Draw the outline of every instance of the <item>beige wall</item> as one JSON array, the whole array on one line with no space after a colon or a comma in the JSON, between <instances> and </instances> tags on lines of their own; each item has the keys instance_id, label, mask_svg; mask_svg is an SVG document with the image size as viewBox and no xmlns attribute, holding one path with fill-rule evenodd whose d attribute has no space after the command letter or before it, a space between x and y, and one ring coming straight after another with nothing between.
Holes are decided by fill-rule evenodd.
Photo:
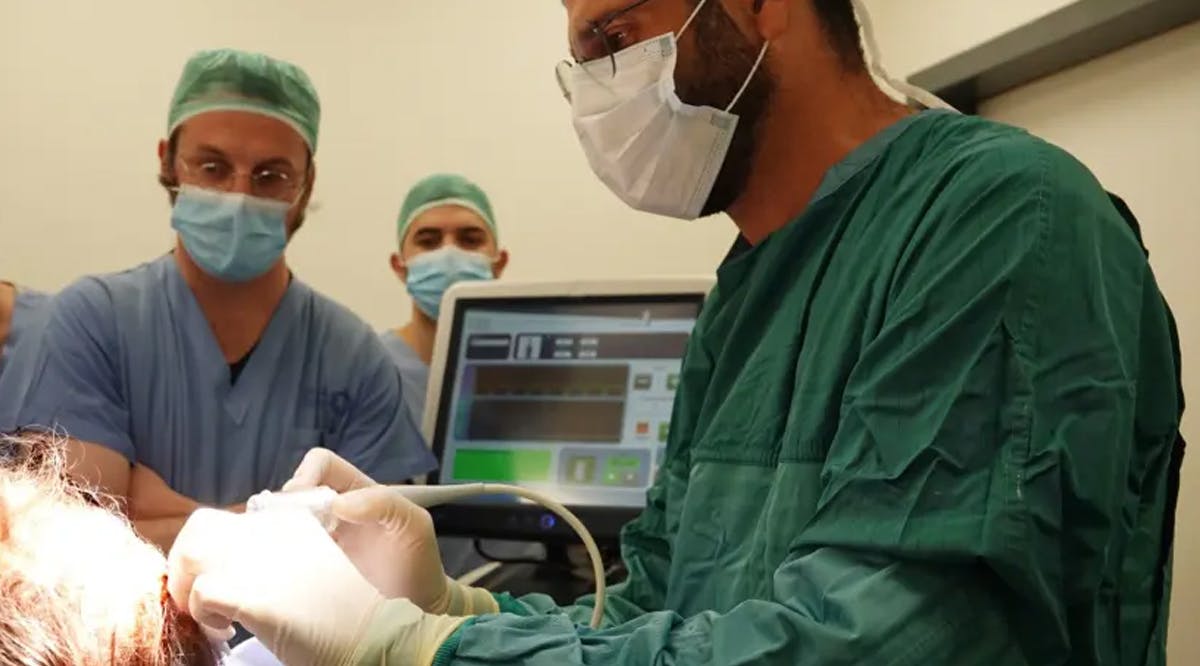
<instances>
[{"instance_id":1,"label":"beige wall","mask_svg":"<svg viewBox=\"0 0 1200 666\"><path fill-rule=\"evenodd\" d=\"M609 194L587 169L551 71L565 51L562 7L555 1L438 0L434 2L287 0L164 2L160 0L6 0L0 6L0 275L53 290L82 273L117 270L155 256L171 243L167 204L155 181L155 143L162 134L170 92L184 59L197 49L224 45L261 50L301 63L315 80L324 102L317 197L320 207L288 251L297 274L379 327L399 323L409 313L408 299L386 267L393 242L392 222L406 186L433 170L463 170L493 195L505 242L514 253L509 276L529 278L711 272L735 234L724 217L689 224L634 213ZM871 0L889 67L901 75L1023 23L1071 0L1013 0L1003 3L950 0ZM918 39L938 20L953 20L956 29L939 32L940 40Z\"/></svg>"},{"instance_id":2,"label":"beige wall","mask_svg":"<svg viewBox=\"0 0 1200 666\"><path fill-rule=\"evenodd\" d=\"M494 196L505 243L513 250L512 276L538 278L710 272L734 235L725 218L685 224L630 212L591 176L575 141L552 75L553 64L564 55L561 8L557 2L461 0L414 2L299 0L209 0L189 3L154 0L7 0L0 3L0 275L53 290L81 273L125 268L164 250L170 241L167 205L155 182L155 143L162 133L170 92L183 60L195 49L223 45L263 50L298 62L312 74L325 102L317 197L321 205L289 251L298 274L380 327L401 321L408 302L386 267L395 213L407 184L433 170L458 169L479 180ZM1192 26L1004 96L985 106L985 114L1030 128L1076 153L1140 214L1159 280L1177 312L1188 358L1200 358L1200 306L1196 294L1200 230L1200 26ZM1062 6L1070 1L871 0L887 65L897 76L909 73ZM1176 572L1172 664L1200 663L1200 639L1192 629L1200 616L1200 489L1200 458L1194 452L1185 471ZM1200 396L1200 375L1191 364L1185 377L1192 397ZM1200 442L1200 420L1194 409L1185 426L1194 441Z\"/></svg>"},{"instance_id":3,"label":"beige wall","mask_svg":"<svg viewBox=\"0 0 1200 666\"><path fill-rule=\"evenodd\" d=\"M196 49L225 45L262 50L301 63L315 81L324 102L317 197L321 205L288 251L297 274L378 326L401 323L409 311L407 298L387 267L400 200L409 184L435 170L462 170L492 193L504 241L513 252L509 276L531 278L711 272L735 235L725 217L688 224L630 212L591 175L575 138L552 69L565 54L564 12L558 2L461 0L414 2L298 0L206 0L202 2L55 0L4 0L0 5L0 275L55 289L82 273L122 269L165 251L171 238L166 200L156 184L155 144L163 132L170 94L184 60Z\"/></svg>"},{"instance_id":4,"label":"beige wall","mask_svg":"<svg viewBox=\"0 0 1200 666\"><path fill-rule=\"evenodd\" d=\"M1068 0L865 0L874 22L884 65L895 76L904 77L937 63L954 54L962 52L1077 1Z\"/></svg>"},{"instance_id":5,"label":"beige wall","mask_svg":"<svg viewBox=\"0 0 1200 666\"><path fill-rule=\"evenodd\" d=\"M1199 22L994 99L980 109L984 115L1027 128L1069 150L1091 167L1105 185L1125 198L1140 219L1157 278L1175 312L1182 339L1186 391L1192 402L1183 429L1192 442L1200 442L1200 261L1200 27ZM1171 664L1200 664L1200 529L1200 459L1194 446L1186 462L1177 520L1177 542L1170 650Z\"/></svg>"}]
</instances>

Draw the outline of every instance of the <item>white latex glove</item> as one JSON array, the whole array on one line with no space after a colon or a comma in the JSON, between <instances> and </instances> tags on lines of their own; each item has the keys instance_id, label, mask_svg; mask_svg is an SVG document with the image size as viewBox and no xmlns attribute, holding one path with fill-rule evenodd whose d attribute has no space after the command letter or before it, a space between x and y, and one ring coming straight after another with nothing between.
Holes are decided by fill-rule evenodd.
<instances>
[{"instance_id":1,"label":"white latex glove","mask_svg":"<svg viewBox=\"0 0 1200 666\"><path fill-rule=\"evenodd\" d=\"M168 557L168 588L173 599L203 626L220 630L237 621L246 626L280 661L291 666L337 666L369 661L397 666L430 664L437 650L465 619L428 615L405 599L387 601L361 576L312 515L301 511L277 511L247 514L235 514L203 508L189 517Z\"/></svg>"},{"instance_id":2,"label":"white latex glove","mask_svg":"<svg viewBox=\"0 0 1200 666\"><path fill-rule=\"evenodd\" d=\"M284 492L309 489L323 485L341 493L378 485L375 481L348 462L328 449L314 447L307 452L290 479L280 488Z\"/></svg>"},{"instance_id":3,"label":"white latex glove","mask_svg":"<svg viewBox=\"0 0 1200 666\"><path fill-rule=\"evenodd\" d=\"M343 494L334 501L330 509L340 522L333 534L335 540L366 579L386 598L407 598L428 613L459 616L499 612L495 600L486 590L461 585L447 578L443 568L431 517L427 511L404 498L399 492L387 486L380 486L348 462L326 449L312 449L307 453L291 479L283 487L284 492L326 486Z\"/></svg>"},{"instance_id":4,"label":"white latex glove","mask_svg":"<svg viewBox=\"0 0 1200 666\"><path fill-rule=\"evenodd\" d=\"M335 545L315 517L301 510L237 514L211 509L199 509L187 520L168 556L168 589L175 603L203 625L220 631L235 621L241 622L286 664L338 664L348 659L384 600Z\"/></svg>"}]
</instances>

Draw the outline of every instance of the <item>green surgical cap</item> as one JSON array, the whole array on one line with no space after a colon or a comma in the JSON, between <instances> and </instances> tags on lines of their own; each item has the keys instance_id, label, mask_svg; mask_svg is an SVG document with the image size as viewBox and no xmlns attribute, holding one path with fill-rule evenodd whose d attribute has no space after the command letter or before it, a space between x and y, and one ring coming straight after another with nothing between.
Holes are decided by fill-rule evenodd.
<instances>
[{"instance_id":1,"label":"green surgical cap","mask_svg":"<svg viewBox=\"0 0 1200 666\"><path fill-rule=\"evenodd\" d=\"M316 152L320 114L320 103L315 89L307 75L297 66L260 54L228 49L201 51L188 61L177 85L171 104L168 120L168 137L186 120L203 113L215 111L243 111L265 115L279 120L291 126L306 142L312 152Z\"/></svg>"},{"instance_id":2,"label":"green surgical cap","mask_svg":"<svg viewBox=\"0 0 1200 666\"><path fill-rule=\"evenodd\" d=\"M461 175L451 174L434 174L414 185L405 198L397 221L399 241L402 243L412 222L423 213L433 208L448 205L457 205L472 211L479 215L490 230L492 234L498 238L498 232L491 204L487 196L479 186Z\"/></svg>"}]
</instances>

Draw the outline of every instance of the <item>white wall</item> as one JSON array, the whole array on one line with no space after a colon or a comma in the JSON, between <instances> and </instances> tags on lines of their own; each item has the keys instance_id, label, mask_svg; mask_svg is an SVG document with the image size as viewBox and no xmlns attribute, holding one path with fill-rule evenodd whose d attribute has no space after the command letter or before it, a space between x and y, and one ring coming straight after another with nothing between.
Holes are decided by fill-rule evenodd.
<instances>
[{"instance_id":1,"label":"white wall","mask_svg":"<svg viewBox=\"0 0 1200 666\"><path fill-rule=\"evenodd\" d=\"M0 12L0 276L55 290L81 273L122 269L163 252L170 242L168 205L156 183L155 144L163 133L170 94L185 59L197 49L225 45L264 51L299 63L313 77L324 103L316 196L321 204L288 252L299 276L352 308L377 327L401 323L409 311L407 297L386 266L394 235L394 219L407 186L434 170L462 170L493 195L503 240L513 253L509 276L534 278L711 272L736 234L726 218L689 223L638 215L624 206L591 175L570 126L568 111L553 77L553 67L565 54L564 12L558 2L459 0L416 2L297 0L207 0L200 2L53 0L4 0Z\"/></svg>"},{"instance_id":2,"label":"white wall","mask_svg":"<svg viewBox=\"0 0 1200 666\"><path fill-rule=\"evenodd\" d=\"M1174 310L1182 339L1186 390L1192 410L1185 416L1184 433L1194 443L1200 442L1200 184L1200 42L1199 22L996 98L982 107L981 114L1027 128L1070 151L1091 167L1106 186L1126 199L1139 218L1157 278ZM1170 648L1171 664L1200 664L1200 547L1200 458L1194 445L1186 460L1177 519L1177 540Z\"/></svg>"},{"instance_id":3,"label":"white wall","mask_svg":"<svg viewBox=\"0 0 1200 666\"><path fill-rule=\"evenodd\" d=\"M1079 0L866 0L866 5L875 25L884 65L893 76L903 78L1057 10Z\"/></svg>"}]
</instances>

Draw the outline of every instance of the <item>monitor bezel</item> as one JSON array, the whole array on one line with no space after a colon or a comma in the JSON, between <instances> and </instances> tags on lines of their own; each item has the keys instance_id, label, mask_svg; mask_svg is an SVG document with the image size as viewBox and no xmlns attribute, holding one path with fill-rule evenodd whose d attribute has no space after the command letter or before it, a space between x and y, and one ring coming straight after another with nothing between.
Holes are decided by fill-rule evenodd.
<instances>
[{"instance_id":1,"label":"monitor bezel","mask_svg":"<svg viewBox=\"0 0 1200 666\"><path fill-rule=\"evenodd\" d=\"M466 311L479 307L511 307L518 304L557 305L661 302L696 304L697 317L713 282L712 278L667 278L656 280L619 281L578 281L567 283L516 283L488 282L459 284L449 290L443 300L424 415L423 433L440 465L443 458L449 414L447 409L454 387L454 376L458 369L458 350ZM442 505L431 510L438 533L443 535L547 542L551 543L576 541L577 537L571 528L543 507L526 504L468 504ZM616 541L623 526L642 512L644 507L608 507L592 505L568 505L598 541L612 543ZM427 479L427 484L439 484L439 472L434 471Z\"/></svg>"}]
</instances>

